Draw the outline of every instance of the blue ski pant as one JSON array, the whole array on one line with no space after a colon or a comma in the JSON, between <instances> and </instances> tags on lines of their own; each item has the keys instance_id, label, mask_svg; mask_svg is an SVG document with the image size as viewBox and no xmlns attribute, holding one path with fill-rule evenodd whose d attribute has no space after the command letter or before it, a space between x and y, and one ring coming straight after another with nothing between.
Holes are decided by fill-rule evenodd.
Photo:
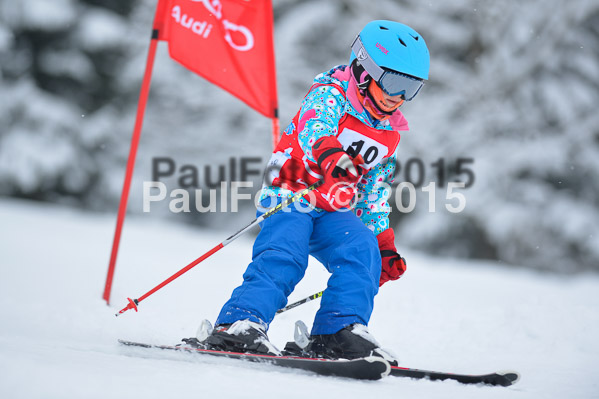
<instances>
[{"instance_id":1,"label":"blue ski pant","mask_svg":"<svg viewBox=\"0 0 599 399\"><path fill-rule=\"evenodd\" d=\"M231 297L224 305L215 324L233 323L238 320L249 319L268 327L278 310L287 305L287 299L304 275L311 255L321 262L331 274L321 300L321 304L313 322L312 335L332 334L355 322L367 325L373 310L374 298L378 291L381 268L381 259L376 237L353 212L329 212L312 210L297 202L266 219L261 223L261 230L254 243L252 261L244 273L242 285L234 290ZM263 203L268 203L268 198Z\"/></svg>"}]
</instances>

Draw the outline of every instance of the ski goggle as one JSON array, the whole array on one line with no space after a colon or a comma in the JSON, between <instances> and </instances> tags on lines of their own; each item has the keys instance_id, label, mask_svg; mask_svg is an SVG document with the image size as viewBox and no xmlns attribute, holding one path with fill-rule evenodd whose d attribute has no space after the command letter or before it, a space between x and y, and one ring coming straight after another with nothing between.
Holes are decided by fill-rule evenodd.
<instances>
[{"instance_id":1,"label":"ski goggle","mask_svg":"<svg viewBox=\"0 0 599 399\"><path fill-rule=\"evenodd\" d=\"M358 34L351 48L357 59L364 68L386 94L393 96L403 95L407 101L411 101L418 93L424 84L424 80L392 70L382 68L374 62L374 61L369 55L362 43Z\"/></svg>"}]
</instances>

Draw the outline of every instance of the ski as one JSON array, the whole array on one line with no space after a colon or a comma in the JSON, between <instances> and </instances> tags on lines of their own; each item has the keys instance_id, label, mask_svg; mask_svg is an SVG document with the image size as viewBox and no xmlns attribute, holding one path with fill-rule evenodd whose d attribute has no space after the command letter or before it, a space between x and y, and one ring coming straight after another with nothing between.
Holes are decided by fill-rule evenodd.
<instances>
[{"instance_id":1,"label":"ski","mask_svg":"<svg viewBox=\"0 0 599 399\"><path fill-rule=\"evenodd\" d=\"M144 348L179 351L216 357L221 357L261 363L271 364L277 366L304 370L325 376L332 376L366 380L377 380L387 376L390 372L390 366L388 362L382 358L373 356L369 357L351 360L340 360L320 359L291 356L276 356L211 350L194 347L186 344L172 345L158 345L128 341L119 339L118 342L123 345L131 347L140 347Z\"/></svg>"},{"instance_id":2,"label":"ski","mask_svg":"<svg viewBox=\"0 0 599 399\"><path fill-rule=\"evenodd\" d=\"M480 375L475 375L459 374L416 369L396 366L392 362L390 375L396 377L407 377L417 379L442 380L454 380L464 384L483 384L499 386L509 386L514 384L519 380L520 376L517 372L512 371L498 372ZM302 348L305 348L308 344L310 337L307 327L303 321L299 320L295 322L294 337L294 341L288 342L285 348L285 352L298 356L305 356L307 355Z\"/></svg>"},{"instance_id":3,"label":"ski","mask_svg":"<svg viewBox=\"0 0 599 399\"><path fill-rule=\"evenodd\" d=\"M437 381L452 380L465 384L483 384L506 387L514 384L520 379L520 375L513 371L498 372L476 375L462 374L416 369L397 366L389 366L388 362L379 357L373 356L365 358L350 360L338 360L309 358L298 356L276 356L211 350L199 348L184 344L174 345L157 345L123 340L119 340L120 344L127 346L179 351L255 362L272 364L276 366L299 369L313 372L320 375L344 377L356 379L377 380L385 376L404 377Z\"/></svg>"},{"instance_id":4,"label":"ski","mask_svg":"<svg viewBox=\"0 0 599 399\"><path fill-rule=\"evenodd\" d=\"M454 380L464 384L483 384L507 387L513 385L519 380L520 376L517 372L511 371L500 372L478 375L458 374L415 369L396 366L391 366L391 371L389 375L399 377L406 377L418 379L441 380Z\"/></svg>"}]
</instances>

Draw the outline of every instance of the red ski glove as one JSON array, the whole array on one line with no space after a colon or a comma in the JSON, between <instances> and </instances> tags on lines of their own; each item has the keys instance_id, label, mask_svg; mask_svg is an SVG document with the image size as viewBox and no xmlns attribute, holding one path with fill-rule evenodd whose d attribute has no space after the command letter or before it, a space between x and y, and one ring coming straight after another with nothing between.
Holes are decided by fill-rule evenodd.
<instances>
[{"instance_id":1,"label":"red ski glove","mask_svg":"<svg viewBox=\"0 0 599 399\"><path fill-rule=\"evenodd\" d=\"M334 210L348 206L355 193L355 187L364 172L363 168L359 166L365 162L360 154L355 158L351 158L343 149L336 137L331 136L327 136L319 139L313 146L312 149L313 156L321 170L324 176L324 183L319 189L320 192L329 194L329 202Z\"/></svg>"},{"instance_id":2,"label":"red ski glove","mask_svg":"<svg viewBox=\"0 0 599 399\"><path fill-rule=\"evenodd\" d=\"M394 242L394 231L389 228L378 235L377 238L382 260L382 267L379 286L381 286L388 281L399 279L406 270L407 265L405 259L398 254Z\"/></svg>"}]
</instances>

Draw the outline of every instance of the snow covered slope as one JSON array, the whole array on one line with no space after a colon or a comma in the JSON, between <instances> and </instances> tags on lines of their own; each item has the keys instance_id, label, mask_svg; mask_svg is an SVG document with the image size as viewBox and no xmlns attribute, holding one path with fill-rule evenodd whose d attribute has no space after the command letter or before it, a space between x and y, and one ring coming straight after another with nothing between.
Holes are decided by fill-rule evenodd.
<instances>
[{"instance_id":1,"label":"snow covered slope","mask_svg":"<svg viewBox=\"0 0 599 399\"><path fill-rule=\"evenodd\" d=\"M113 313L126 305L126 296L138 297L228 236L230 231L205 231L137 217L126 221L110 308L101 299L115 219L113 215L94 215L42 204L0 200L0 398L172 398L216 396L224 398L371 398L599 398L599 384L594 376L599 366L599 277L594 275L566 278L510 269L488 263L441 259L403 250L409 267L405 278L382 287L369 328L378 340L397 354L404 366L470 373L481 373L504 369L517 369L523 378L515 387L464 386L454 382L436 382L391 378L376 382L362 382L316 376L263 365L241 364L225 359L202 359L189 355L120 348L117 338L159 343L175 343L182 337L194 335L201 318L214 319L220 307L240 280L251 253L251 237L242 238L140 304L140 313L129 312L116 319ZM303 319L309 326L319 301L315 301L276 317L269 332L272 342L281 347L291 338L294 320ZM325 287L327 274L315 261L289 301L300 299ZM250 221L240 220L238 228Z\"/></svg>"}]
</instances>

